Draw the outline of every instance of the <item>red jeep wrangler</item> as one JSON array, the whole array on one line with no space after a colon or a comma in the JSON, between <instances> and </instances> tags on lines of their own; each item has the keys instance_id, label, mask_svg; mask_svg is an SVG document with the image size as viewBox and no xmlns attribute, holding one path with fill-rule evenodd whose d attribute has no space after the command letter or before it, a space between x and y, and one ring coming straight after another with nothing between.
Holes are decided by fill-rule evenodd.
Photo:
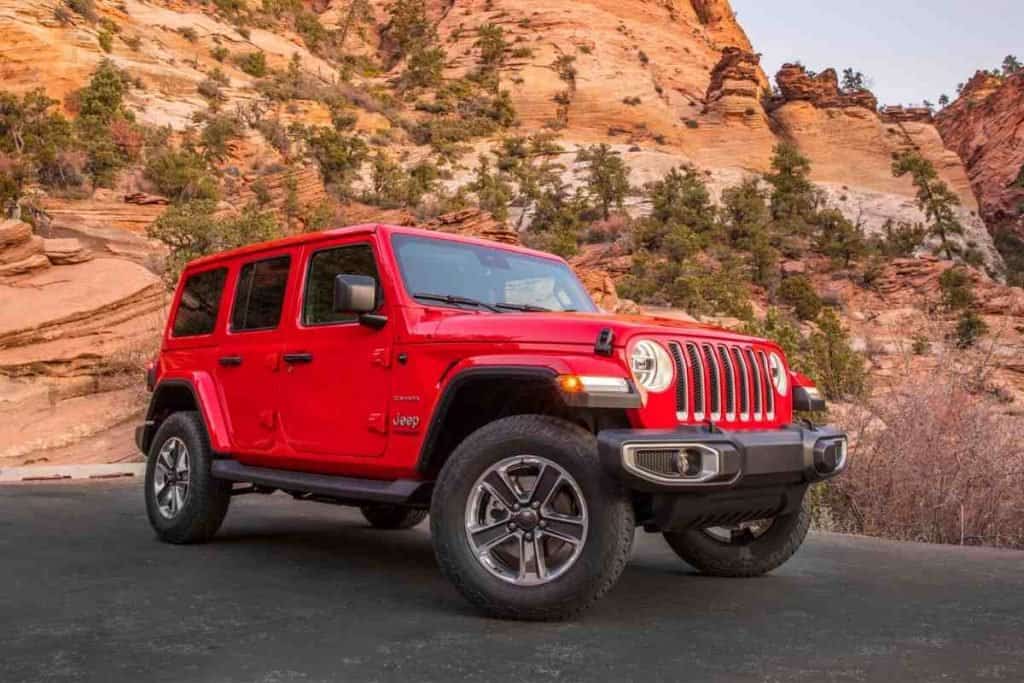
<instances>
[{"instance_id":1,"label":"red jeep wrangler","mask_svg":"<svg viewBox=\"0 0 1024 683\"><path fill-rule=\"evenodd\" d=\"M260 244L197 260L184 270L173 302L159 358L147 373L153 399L136 441L148 458L145 491L148 518L160 539L174 543L202 542L216 534L233 495L283 491L298 499L358 506L372 527L406 529L429 517L439 568L469 600L493 615L532 619L560 618L579 612L612 587L628 560L636 525L663 534L678 556L707 575L754 577L780 566L801 546L810 522L804 499L808 484L837 475L846 466L846 437L834 429L794 423L794 410L822 410L825 402L806 378L789 370L778 345L703 325L601 314L564 260L548 254L474 239L384 225L365 225Z\"/></svg>"}]
</instances>

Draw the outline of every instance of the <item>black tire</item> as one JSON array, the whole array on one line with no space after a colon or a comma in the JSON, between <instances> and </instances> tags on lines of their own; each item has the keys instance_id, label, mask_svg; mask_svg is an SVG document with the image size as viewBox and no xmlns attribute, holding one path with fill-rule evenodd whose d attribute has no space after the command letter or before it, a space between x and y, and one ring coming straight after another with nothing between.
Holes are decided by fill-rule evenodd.
<instances>
[{"instance_id":1,"label":"black tire","mask_svg":"<svg viewBox=\"0 0 1024 683\"><path fill-rule=\"evenodd\" d=\"M145 497L148 519L158 538L165 542L177 544L202 543L213 537L223 522L230 502L232 483L212 478L210 471L213 454L203 422L198 412L179 412L171 415L160 425L149 451L145 479ZM157 458L163 446L173 439L181 440L187 450L189 460L187 492L183 495L183 502L171 517L161 512L154 485L157 467Z\"/></svg>"},{"instance_id":2,"label":"black tire","mask_svg":"<svg viewBox=\"0 0 1024 683\"><path fill-rule=\"evenodd\" d=\"M694 529L681 532L665 532L664 536L670 546L680 558L704 574L717 577L746 578L760 576L777 568L790 559L803 543L809 529L811 517L806 496L798 512L774 518L770 527L758 536L746 534L732 542L725 542L717 539L702 529Z\"/></svg>"},{"instance_id":3,"label":"black tire","mask_svg":"<svg viewBox=\"0 0 1024 683\"><path fill-rule=\"evenodd\" d=\"M427 510L411 508L403 506L379 504L380 505L365 505L360 508L362 514L373 528L385 530L394 530L409 529L421 523L427 516Z\"/></svg>"},{"instance_id":4,"label":"black tire","mask_svg":"<svg viewBox=\"0 0 1024 683\"><path fill-rule=\"evenodd\" d=\"M502 419L482 427L464 440L443 466L433 494L430 512L433 543L441 571L470 602L488 614L500 618L527 620L559 620L577 615L613 587L628 561L635 531L634 514L630 498L621 484L604 473L598 461L596 439L591 433L566 421L546 416L522 415ZM587 525L579 555L558 577L538 585L526 586L504 581L485 569L472 550L466 528L467 506L477 481L487 469L509 457L531 455L553 462L573 478L586 505Z\"/></svg>"}]
</instances>

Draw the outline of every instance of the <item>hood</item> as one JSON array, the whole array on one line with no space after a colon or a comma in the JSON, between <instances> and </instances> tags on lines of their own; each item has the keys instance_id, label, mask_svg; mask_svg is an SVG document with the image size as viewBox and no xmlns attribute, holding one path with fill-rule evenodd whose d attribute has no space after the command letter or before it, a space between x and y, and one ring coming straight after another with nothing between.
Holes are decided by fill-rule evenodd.
<instances>
[{"instance_id":1,"label":"hood","mask_svg":"<svg viewBox=\"0 0 1024 683\"><path fill-rule=\"evenodd\" d=\"M600 332L607 327L614 332L615 347L625 346L634 336L680 336L709 338L732 341L764 341L725 330L715 326L663 317L575 313L515 313L456 312L444 316L433 330L433 340L454 342L470 340L479 341L594 345Z\"/></svg>"}]
</instances>

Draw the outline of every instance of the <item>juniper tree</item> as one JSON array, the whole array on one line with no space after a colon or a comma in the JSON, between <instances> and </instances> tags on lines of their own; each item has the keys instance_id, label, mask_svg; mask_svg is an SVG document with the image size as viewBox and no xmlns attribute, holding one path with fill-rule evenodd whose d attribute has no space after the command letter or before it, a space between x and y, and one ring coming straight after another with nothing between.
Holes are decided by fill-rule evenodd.
<instances>
[{"instance_id":1,"label":"juniper tree","mask_svg":"<svg viewBox=\"0 0 1024 683\"><path fill-rule=\"evenodd\" d=\"M938 251L944 254L947 259L953 259L962 253L962 247L954 239L963 236L965 231L956 211L960 204L959 198L939 176L931 162L916 152L905 152L893 162L892 169L894 176L899 177L909 175L917 191L917 206L925 215L928 234L939 241Z\"/></svg>"},{"instance_id":2,"label":"juniper tree","mask_svg":"<svg viewBox=\"0 0 1024 683\"><path fill-rule=\"evenodd\" d=\"M800 153L799 149L792 143L782 142L775 147L771 164L773 171L765 176L765 181L772 186L771 201L772 216L786 231L805 232L813 221L820 201L819 193L810 180L810 161Z\"/></svg>"},{"instance_id":3,"label":"juniper tree","mask_svg":"<svg viewBox=\"0 0 1024 683\"><path fill-rule=\"evenodd\" d=\"M606 143L596 145L580 149L576 157L576 162L585 164L587 173L586 186L589 194L595 201L603 219L608 220L612 206L621 209L625 198L629 191L628 170L619 152L615 151Z\"/></svg>"}]
</instances>

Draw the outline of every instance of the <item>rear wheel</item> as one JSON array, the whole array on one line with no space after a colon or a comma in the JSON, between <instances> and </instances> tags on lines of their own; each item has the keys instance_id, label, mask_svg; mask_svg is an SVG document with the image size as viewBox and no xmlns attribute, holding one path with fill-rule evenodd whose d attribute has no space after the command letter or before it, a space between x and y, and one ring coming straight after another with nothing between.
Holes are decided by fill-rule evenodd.
<instances>
[{"instance_id":1,"label":"rear wheel","mask_svg":"<svg viewBox=\"0 0 1024 683\"><path fill-rule=\"evenodd\" d=\"M633 510L622 485L603 474L598 462L594 435L565 421L543 416L516 416L493 422L467 437L444 465L432 498L431 529L440 568L469 601L492 615L505 618L544 620L566 618L581 611L614 586L628 559L634 532Z\"/></svg>"},{"instance_id":2,"label":"rear wheel","mask_svg":"<svg viewBox=\"0 0 1024 683\"><path fill-rule=\"evenodd\" d=\"M209 470L213 455L202 420L197 412L179 412L168 417L158 429L149 452L145 481L145 497L147 513L151 526L162 541L179 544L203 542L210 539L220 527L230 503L231 483L213 478Z\"/></svg>"},{"instance_id":3,"label":"rear wheel","mask_svg":"<svg viewBox=\"0 0 1024 683\"><path fill-rule=\"evenodd\" d=\"M667 542L680 558L704 574L725 577L752 577L762 575L777 568L790 559L803 543L810 525L810 511L806 498L797 512L768 519L751 521L729 526L719 526L676 532L664 532Z\"/></svg>"},{"instance_id":4,"label":"rear wheel","mask_svg":"<svg viewBox=\"0 0 1024 683\"><path fill-rule=\"evenodd\" d=\"M367 505L360 508L362 514L372 527L384 530L395 530L412 528L422 522L427 516L427 511L396 505L382 505Z\"/></svg>"}]
</instances>

